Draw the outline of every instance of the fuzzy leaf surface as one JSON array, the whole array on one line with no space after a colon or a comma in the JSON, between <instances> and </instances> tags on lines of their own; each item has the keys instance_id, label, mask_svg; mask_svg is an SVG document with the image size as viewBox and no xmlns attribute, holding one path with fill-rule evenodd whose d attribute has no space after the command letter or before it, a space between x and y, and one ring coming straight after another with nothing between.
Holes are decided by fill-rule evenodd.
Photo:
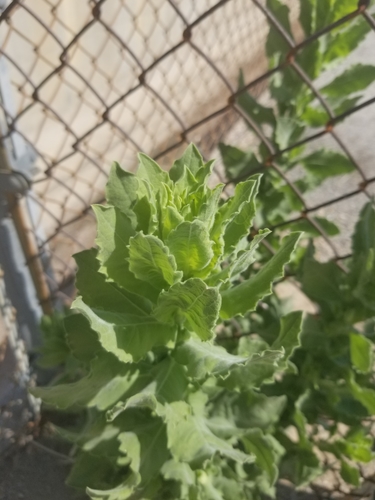
<instances>
[{"instance_id":1,"label":"fuzzy leaf surface","mask_svg":"<svg viewBox=\"0 0 375 500\"><path fill-rule=\"evenodd\" d=\"M213 335L213 330L217 321L220 308L220 294L216 288L210 288L201 280L197 278L191 278L184 282L175 284L167 291L160 294L158 302L154 312L155 318L162 323L179 323L186 326L187 329L196 333L203 340L209 340Z\"/></svg>"}]
</instances>

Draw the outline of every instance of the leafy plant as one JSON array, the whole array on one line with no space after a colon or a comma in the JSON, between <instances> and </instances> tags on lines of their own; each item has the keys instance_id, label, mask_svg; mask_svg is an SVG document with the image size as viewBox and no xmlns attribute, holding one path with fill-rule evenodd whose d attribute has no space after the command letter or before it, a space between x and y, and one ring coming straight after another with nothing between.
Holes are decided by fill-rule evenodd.
<instances>
[{"instance_id":1,"label":"leafy plant","mask_svg":"<svg viewBox=\"0 0 375 500\"><path fill-rule=\"evenodd\" d=\"M272 495L278 474L278 464L286 450L275 436L276 424L288 401L284 395L268 396L258 391L260 387L294 368L288 360L298 345L302 317L299 311L281 317L278 333L271 342L242 337L235 349L215 345L215 337L231 325L234 317L253 310L259 301L272 293L272 283L281 277L299 238L300 233L291 233L283 239L279 251L255 273L251 266L256 260L259 243L270 231L262 230L248 243L247 235L256 211L255 204L260 178L255 176L237 185L233 196L224 201L220 198L224 185L209 189L207 183L213 162L204 163L197 149L191 144L167 174L150 157L140 154L137 175L125 172L115 163L112 168L106 190L108 206L94 206L98 227L97 248L76 254L78 296L72 306L76 313L65 318L67 347L87 373L75 382L34 389L33 393L47 404L62 409L86 409L87 425L77 433L60 431L79 447L80 451L68 481L73 487L86 488L90 497L112 500L144 498L177 499L257 499L262 491Z\"/></svg>"},{"instance_id":2,"label":"leafy plant","mask_svg":"<svg viewBox=\"0 0 375 500\"><path fill-rule=\"evenodd\" d=\"M364 90L375 80L375 65L355 64L345 69L328 84L322 85L315 80L327 70L337 64L350 54L366 36L371 28L361 15L351 21L343 24L307 44L291 57L291 47L277 29L271 25L266 44L266 52L271 70L284 61L288 62L284 68L274 73L269 80L269 105L261 105L248 91L239 93L236 103L251 122L256 124L262 135L259 146L248 151L244 151L232 145L221 143L219 147L228 178L232 180L243 180L254 172L265 172L259 187L257 221L258 227L283 224L304 209L301 199L274 168L264 168L272 158L282 172L295 177L294 185L302 195L320 186L326 179L353 172L355 167L350 158L338 147L334 150L323 148L315 149L315 142L298 144L324 127L332 127L332 117L339 123L341 115L358 103ZM357 9L357 0L333 1L305 0L300 2L298 23L306 39L316 32ZM321 227L329 237L339 234L339 228L332 222L322 217L313 217L313 225L307 220L299 220L289 225L292 230L303 230L306 236L317 236ZM267 6L290 39L294 40L288 8L281 0L267 0ZM239 79L239 90L246 86L241 72ZM317 97L308 82L311 82L322 98ZM277 243L271 235L270 242L277 247ZM272 143L272 151L266 142Z\"/></svg>"},{"instance_id":3,"label":"leafy plant","mask_svg":"<svg viewBox=\"0 0 375 500\"><path fill-rule=\"evenodd\" d=\"M375 314L374 288L375 214L373 203L368 203L362 211L352 238L352 258L345 262L349 272L345 272L333 262L321 263L315 260L313 242L306 248L300 247L292 263L294 281L316 307L317 313L306 317L301 337L301 346L290 359L297 371L288 373L280 380L262 387L262 393L274 397L287 396L288 402L277 424L275 435L286 451L280 463L280 474L298 485L309 482L323 471L325 467L317 450L330 453L338 460L342 478L357 487L360 481L360 473L355 463L373 460L370 416L374 416L375 404L373 349ZM352 172L354 167L350 159L337 151L322 149L307 152L305 145L293 147L316 128L329 124L331 118L294 68L289 66L271 78L270 89L272 107L262 106L248 92L240 93L237 103L278 151L276 162L283 172L301 168L305 175L294 183L301 194L320 186L327 178ZM260 184L258 199L257 226L274 225L301 230L310 238L320 235L319 227L332 237L340 231L330 220L314 216L314 225L302 218L295 223L284 224L304 208L301 201L276 170L262 167L272 155L263 142L256 150L244 151L226 144L219 145L228 178L237 181L256 171L266 171ZM326 69L356 48L370 28L359 16L354 21L332 31L306 46L294 59L312 82ZM363 90L374 80L375 66L357 64L348 68L327 85L318 90L335 117L357 104ZM275 296L263 300L261 306L241 320L237 328L229 329L221 341L235 350L239 331L248 338L255 335L272 344L279 326L279 316L286 306ZM311 0L300 3L300 22L306 37L357 8L357 2L321 2ZM291 49L280 33L271 28L267 42L267 52L271 68L280 63ZM277 0L268 0L267 5L292 39L288 8ZM280 230L275 229L269 240L272 248L277 248ZM263 259L268 260L268 250L260 248ZM238 86L245 86L242 74Z\"/></svg>"},{"instance_id":4,"label":"leafy plant","mask_svg":"<svg viewBox=\"0 0 375 500\"><path fill-rule=\"evenodd\" d=\"M306 315L301 335L301 346L290 359L296 371L287 373L282 378L262 387L261 392L269 397L287 397L287 404L277 423L275 435L286 451L280 463L280 474L298 485L307 483L323 472L325 466L318 451L327 452L336 457L340 465L342 479L358 487L360 480L358 462L368 462L374 458L371 416L375 414L374 366L375 282L375 209L369 202L362 211L352 239L353 257L347 261L348 273L343 272L334 262L320 263L314 259L314 248L311 242L300 262L295 279L300 285L303 291L317 307L317 313ZM264 300L261 306L240 321L240 340L255 337L272 344L276 337L280 322L279 315L286 308L276 295ZM239 331L232 328L219 341L226 344L230 342L234 350Z\"/></svg>"}]
</instances>

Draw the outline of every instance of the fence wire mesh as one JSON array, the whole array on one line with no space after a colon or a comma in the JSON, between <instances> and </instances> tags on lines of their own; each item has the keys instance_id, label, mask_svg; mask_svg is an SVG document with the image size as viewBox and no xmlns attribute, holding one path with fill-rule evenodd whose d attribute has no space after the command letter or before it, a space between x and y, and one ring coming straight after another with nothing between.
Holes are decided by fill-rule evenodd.
<instances>
[{"instance_id":1,"label":"fence wire mesh","mask_svg":"<svg viewBox=\"0 0 375 500\"><path fill-rule=\"evenodd\" d=\"M12 91L13 106L2 98L3 141L20 139L34 151L36 169L30 194L22 199L14 195L10 200L10 208L16 215L22 213L25 220L19 224L27 234L24 250L38 285L39 298L43 304L58 296L69 301L73 290L74 263L70 255L93 245L96 225L89 205L103 201L104 188L111 163L114 159L127 169L135 170L136 152L143 151L167 168L190 141L196 143L205 156L215 156L217 143L224 139L248 148L255 144L262 144L269 154L261 169L266 172L271 170L283 179L302 203L303 211L278 226L301 220L308 220L320 234L326 258L334 259L341 267L350 250L348 240L353 224L347 214L357 213L365 201L373 198L375 185L373 133L369 121L374 118L375 88L371 84L361 100L341 114L335 114L320 91L321 83L311 80L302 67L301 60L309 55L308 48L326 34L352 23L366 23L369 33L366 39L367 55L375 61L375 21L368 1L361 0L353 11L304 39L298 21L298 2L288 1L294 38L289 34L263 0L140 0L136 2L121 0L36 0L32 2L12 0L0 15L1 58L5 63ZM260 102L267 100L267 87L271 76L288 69L293 71L314 96L327 116L325 125L306 134L303 138L281 150L267 135L238 105L238 96L247 91ZM335 178L327 188L306 196L300 192L294 179L279 166L282 156L306 143L313 149L317 143L330 145L348 158L356 169L345 182ZM277 30L288 48L277 66L269 69L265 49L268 30ZM342 229L342 236L330 237L313 217L323 212L333 218ZM220 181L227 182L219 161L214 173ZM240 67L244 74L245 86L239 90L237 83ZM341 485L331 481L338 496L344 493Z\"/></svg>"}]
</instances>

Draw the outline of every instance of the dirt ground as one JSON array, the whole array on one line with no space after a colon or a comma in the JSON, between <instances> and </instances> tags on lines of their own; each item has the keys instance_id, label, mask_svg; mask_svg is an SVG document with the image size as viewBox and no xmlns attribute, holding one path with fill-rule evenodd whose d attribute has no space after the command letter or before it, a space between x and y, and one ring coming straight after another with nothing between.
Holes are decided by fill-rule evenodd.
<instances>
[{"instance_id":1,"label":"dirt ground","mask_svg":"<svg viewBox=\"0 0 375 500\"><path fill-rule=\"evenodd\" d=\"M80 500L87 497L77 495L74 491L66 486L64 482L70 467L60 459L30 444L0 461L0 500Z\"/></svg>"}]
</instances>

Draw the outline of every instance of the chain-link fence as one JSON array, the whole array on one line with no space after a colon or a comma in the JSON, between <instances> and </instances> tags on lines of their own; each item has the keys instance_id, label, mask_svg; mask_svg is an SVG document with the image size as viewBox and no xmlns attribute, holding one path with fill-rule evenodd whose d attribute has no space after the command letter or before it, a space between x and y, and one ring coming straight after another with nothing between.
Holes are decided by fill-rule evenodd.
<instances>
[{"instance_id":1,"label":"chain-link fence","mask_svg":"<svg viewBox=\"0 0 375 500\"><path fill-rule=\"evenodd\" d=\"M112 161L116 160L127 169L136 169L136 153L143 150L167 169L190 141L196 143L205 156L216 156L218 142L224 139L246 147L262 144L268 156L261 169L275 172L301 201L303 211L279 226L306 219L319 232L326 258L332 258L340 265L349 252L348 238L360 207L375 194L374 143L371 123L375 122L375 86L370 85L360 101L336 115L320 90L324 81L312 81L300 62L309 55L309 48L327 34L353 23L365 25L369 32L362 48L353 55L355 61L375 62L375 21L368 1L362 0L350 12L305 38L298 20L299 2L288 0L293 38L263 0L139 0L133 3L122 0L33 0L0 2L0 97L3 152L1 158L2 182L7 179L6 201L17 231L40 303L46 312L50 312L54 299L71 300L75 272L72 254L93 245L96 225L89 205L102 201L106 179ZM295 73L328 116L325 125L314 129L283 149L279 148L238 104L238 98L247 91L261 103L268 99L267 89L270 78L287 70ZM345 155L356 169L344 180L335 178L323 188L308 195L301 193L295 180L279 166L282 156L307 144L314 150L317 144L328 145ZM265 48L269 29L277 32L287 48L282 59L275 67L269 68ZM324 212L342 229L341 236L330 237L316 221L315 216ZM225 183L222 165L218 162L214 174ZM237 82L240 68L244 75L244 85L239 91ZM342 496L342 485L335 485L336 492ZM327 80L336 74L332 69ZM9 179L16 172L20 177Z\"/></svg>"},{"instance_id":2,"label":"chain-link fence","mask_svg":"<svg viewBox=\"0 0 375 500\"><path fill-rule=\"evenodd\" d=\"M270 155L264 168L271 168L283 178L303 204L303 211L295 220L303 218L316 225L312 215L323 208L353 197L372 197L371 184L375 179L371 169L365 168L352 152L347 131L340 133L342 121L358 115L364 123L368 108L375 100L372 96L339 115L335 115L316 85L307 75L299 62L310 45L330 31L360 19L374 31L375 22L362 0L357 9L305 39L299 40L297 2L290 2L292 23L295 28L295 41L261 0L179 1L126 2L118 0L75 2L67 0L38 0L31 3L14 0L1 13L3 74L10 82L10 96L3 97L2 108L6 125L3 138L22 142L34 152L37 172L32 178L32 193L21 201L16 195L10 205L24 239L24 246L41 302L47 304L50 294L69 294L74 268L70 255L92 244L95 230L89 205L102 200L104 186L111 161L115 159L128 169L135 168L136 151L143 151L157 159L165 168L188 142L196 142L206 155L211 154L214 146L230 132L238 121L246 122L253 133L246 131L246 141L251 144L251 137L263 143ZM311 91L328 115L325 127L280 151L238 105L237 98L243 91L262 98L270 77L290 67ZM340 193L335 185L335 196L312 202L306 199L278 165L278 159L288 151L327 137L351 160L358 173L350 190ZM267 69L265 42L269 28L277 31L290 49L275 68ZM330 255L338 260L345 256L321 227L317 227L330 251ZM245 72L245 88L237 90L238 68Z\"/></svg>"}]
</instances>

